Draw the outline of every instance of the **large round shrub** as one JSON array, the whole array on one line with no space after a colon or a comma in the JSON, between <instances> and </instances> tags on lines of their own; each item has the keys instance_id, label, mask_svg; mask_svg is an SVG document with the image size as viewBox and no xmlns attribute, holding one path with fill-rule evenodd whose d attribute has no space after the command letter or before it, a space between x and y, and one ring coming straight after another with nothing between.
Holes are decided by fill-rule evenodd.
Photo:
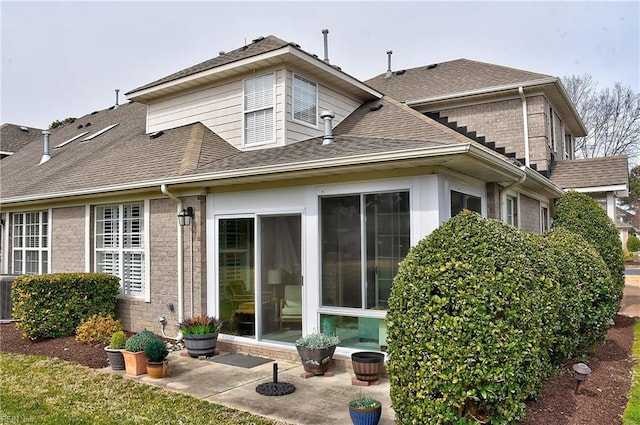
<instances>
[{"instance_id":1,"label":"large round shrub","mask_svg":"<svg viewBox=\"0 0 640 425\"><path fill-rule=\"evenodd\" d=\"M586 194L571 191L563 195L556 203L553 216L554 221L552 228L563 227L581 236L591 244L600 255L608 267L614 283L613 298L615 305L610 307L614 314L618 310L624 286L624 260L621 241L617 230L614 224L605 211L598 203Z\"/></svg>"},{"instance_id":2,"label":"large round shrub","mask_svg":"<svg viewBox=\"0 0 640 425\"><path fill-rule=\"evenodd\" d=\"M412 248L400 266L392 288L387 317L389 352L388 372L390 378L392 403L400 424L453 424L476 423L472 416L483 417L495 424L513 423L524 416L524 400L539 389L551 372L548 346L553 330L546 326L545 314L553 314L547 293L557 290L554 281L541 273L545 269L531 239L515 228L495 220L488 220L466 210L448 221Z\"/></svg>"},{"instance_id":3,"label":"large round shrub","mask_svg":"<svg viewBox=\"0 0 640 425\"><path fill-rule=\"evenodd\" d=\"M630 235L627 240L627 248L629 252L636 252L640 251L640 238L634 235Z\"/></svg>"},{"instance_id":4,"label":"large round shrub","mask_svg":"<svg viewBox=\"0 0 640 425\"><path fill-rule=\"evenodd\" d=\"M603 338L608 327L608 319L616 313L616 289L608 268L594 247L581 236L558 226L544 236L547 249L554 257L557 268L556 280L561 284L560 299L562 303L559 312L559 321L561 328L556 336L556 343L552 346L557 360L563 360L572 355L584 353L593 343Z\"/></svg>"}]
</instances>

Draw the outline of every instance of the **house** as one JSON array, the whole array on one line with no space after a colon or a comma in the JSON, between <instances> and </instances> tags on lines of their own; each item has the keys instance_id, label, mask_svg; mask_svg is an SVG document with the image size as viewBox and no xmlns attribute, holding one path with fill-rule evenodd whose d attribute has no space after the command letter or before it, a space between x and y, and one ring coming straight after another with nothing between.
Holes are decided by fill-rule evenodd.
<instances>
[{"instance_id":1,"label":"house","mask_svg":"<svg viewBox=\"0 0 640 425\"><path fill-rule=\"evenodd\" d=\"M584 128L557 78L463 60L412 70L388 72L364 83L293 43L270 36L127 92L129 103L90 113L35 140L2 161L1 189L3 273L98 271L120 275L122 284L117 310L125 328L135 331L145 328L171 336L177 335L177 325L184 317L200 314L214 315L225 321L220 341L225 344L243 344L292 352L295 339L314 330L334 331L343 339L338 355L358 349L381 350L386 344L385 311L396 267L410 247L464 207L530 231L540 233L549 227L551 208L564 189L548 177L559 158L573 158L572 138L584 134ZM469 73L481 72L477 84L470 74L459 83L443 84L458 72L449 67L467 67ZM497 71L489 75L478 70L488 66ZM443 73L432 83L429 73Z\"/></svg>"},{"instance_id":2,"label":"house","mask_svg":"<svg viewBox=\"0 0 640 425\"><path fill-rule=\"evenodd\" d=\"M616 227L619 231L622 244L624 251L627 247L627 243L629 236L634 235L638 235L640 231L636 225L638 219L637 215L631 212L621 208L617 206L616 211L616 219L615 223Z\"/></svg>"}]
</instances>

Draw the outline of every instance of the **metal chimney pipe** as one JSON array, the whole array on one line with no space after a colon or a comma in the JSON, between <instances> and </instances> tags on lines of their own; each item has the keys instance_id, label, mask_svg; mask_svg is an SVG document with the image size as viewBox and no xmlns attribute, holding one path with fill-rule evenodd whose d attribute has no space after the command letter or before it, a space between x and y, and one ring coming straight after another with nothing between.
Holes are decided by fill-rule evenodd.
<instances>
[{"instance_id":1,"label":"metal chimney pipe","mask_svg":"<svg viewBox=\"0 0 640 425\"><path fill-rule=\"evenodd\" d=\"M332 119L336 116L333 112L326 110L321 112L320 118L324 120L324 132L323 145L327 145L332 143L334 139L332 128Z\"/></svg>"},{"instance_id":2,"label":"metal chimney pipe","mask_svg":"<svg viewBox=\"0 0 640 425\"><path fill-rule=\"evenodd\" d=\"M324 36L324 62L329 63L328 50L328 35L329 31L328 29L324 29L323 28L322 33Z\"/></svg>"},{"instance_id":3,"label":"metal chimney pipe","mask_svg":"<svg viewBox=\"0 0 640 425\"><path fill-rule=\"evenodd\" d=\"M44 152L40 162L39 165L44 163L48 161L51 158L50 153L50 134L51 134L49 130L43 130L42 133L44 137Z\"/></svg>"},{"instance_id":4,"label":"metal chimney pipe","mask_svg":"<svg viewBox=\"0 0 640 425\"><path fill-rule=\"evenodd\" d=\"M388 56L388 68L385 75L385 78L387 78L391 77L392 73L391 66L391 58L393 51L391 50L389 50L386 52Z\"/></svg>"},{"instance_id":5,"label":"metal chimney pipe","mask_svg":"<svg viewBox=\"0 0 640 425\"><path fill-rule=\"evenodd\" d=\"M116 109L119 105L119 89L115 89L115 107Z\"/></svg>"}]
</instances>

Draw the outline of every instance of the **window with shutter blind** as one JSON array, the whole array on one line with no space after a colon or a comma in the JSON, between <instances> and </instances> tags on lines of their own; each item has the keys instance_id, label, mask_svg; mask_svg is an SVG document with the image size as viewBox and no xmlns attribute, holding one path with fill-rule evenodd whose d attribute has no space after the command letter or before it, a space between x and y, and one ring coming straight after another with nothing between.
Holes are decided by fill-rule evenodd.
<instances>
[{"instance_id":1,"label":"window with shutter blind","mask_svg":"<svg viewBox=\"0 0 640 425\"><path fill-rule=\"evenodd\" d=\"M13 221L13 274L41 274L49 272L48 261L48 211L40 211L38 212L15 213L12 215Z\"/></svg>"},{"instance_id":2,"label":"window with shutter blind","mask_svg":"<svg viewBox=\"0 0 640 425\"><path fill-rule=\"evenodd\" d=\"M100 206L96 208L95 225L95 251L96 271L116 275L121 279L121 295L135 297L145 297L145 284L144 225L144 213L143 204L124 204L119 205Z\"/></svg>"},{"instance_id":3,"label":"window with shutter blind","mask_svg":"<svg viewBox=\"0 0 640 425\"><path fill-rule=\"evenodd\" d=\"M252 145L272 142L276 139L274 135L275 125L274 105L275 101L274 87L275 78L273 73L245 80L244 83L244 141L245 145Z\"/></svg>"},{"instance_id":4,"label":"window with shutter blind","mask_svg":"<svg viewBox=\"0 0 640 425\"><path fill-rule=\"evenodd\" d=\"M315 126L317 125L317 84L298 75L294 75L293 80L293 92L292 96L293 110L293 119L299 121Z\"/></svg>"}]
</instances>

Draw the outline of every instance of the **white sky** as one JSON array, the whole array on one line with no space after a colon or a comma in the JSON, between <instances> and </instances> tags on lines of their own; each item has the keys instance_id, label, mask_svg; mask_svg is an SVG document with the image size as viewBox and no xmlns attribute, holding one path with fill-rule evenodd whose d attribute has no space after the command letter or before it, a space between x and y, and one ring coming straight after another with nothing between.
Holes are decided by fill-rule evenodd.
<instances>
[{"instance_id":1,"label":"white sky","mask_svg":"<svg viewBox=\"0 0 640 425\"><path fill-rule=\"evenodd\" d=\"M602 88L620 82L639 92L640 2L329 2L13 2L1 1L1 98L0 121L45 128L54 120L80 116L115 104L114 88L120 89L120 103L124 102L124 93L174 72L214 57L222 50L230 51L260 36L272 35L300 44L302 49L324 58L322 28L329 28L329 59L354 77L364 80L387 71L387 50L393 50L392 69L398 70L461 58L483 61L557 76L590 73Z\"/></svg>"}]
</instances>

